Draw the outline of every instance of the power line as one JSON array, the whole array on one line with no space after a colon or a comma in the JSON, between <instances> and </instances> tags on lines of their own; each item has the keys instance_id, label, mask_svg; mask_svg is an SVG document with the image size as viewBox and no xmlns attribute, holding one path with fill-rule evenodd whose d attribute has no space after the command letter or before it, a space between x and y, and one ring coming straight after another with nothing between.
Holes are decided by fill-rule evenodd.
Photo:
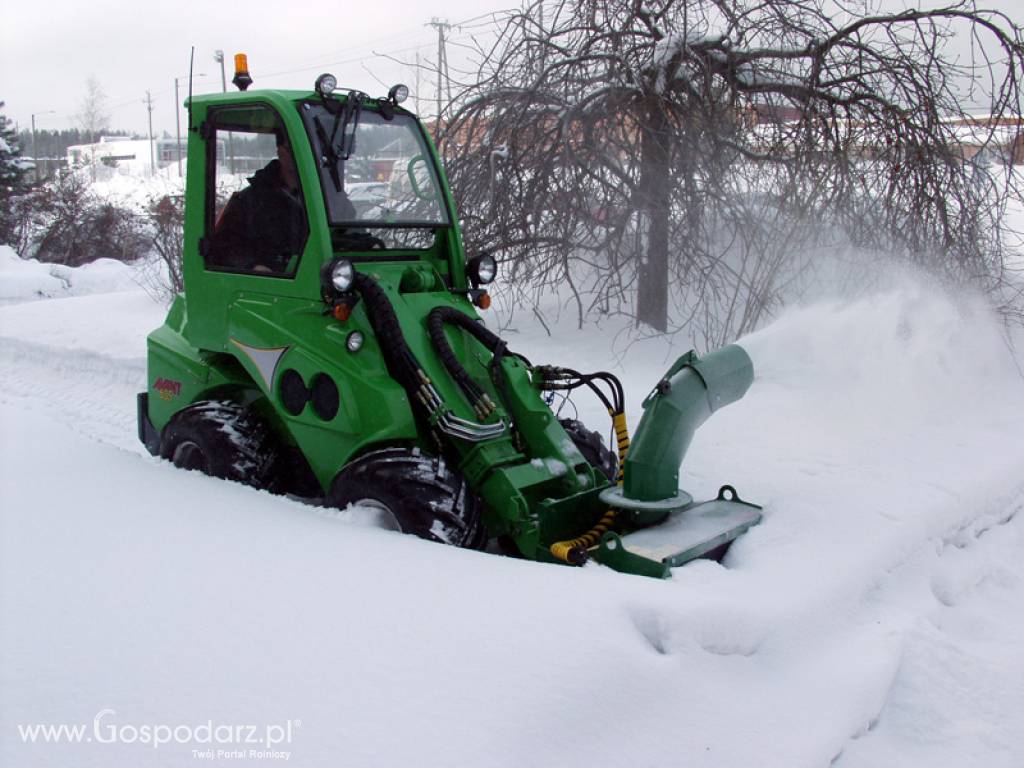
<instances>
[{"instance_id":1,"label":"power line","mask_svg":"<svg viewBox=\"0 0 1024 768\"><path fill-rule=\"evenodd\" d=\"M279 77L327 67L361 63L372 59L421 51L430 43L426 41L398 49L385 54L376 53L372 48L383 43L408 39L417 35L421 28L410 28L406 31L373 38L353 49L349 48L347 52L371 49L367 53L346 59L326 61L331 54L326 54L316 63L261 74L261 78ZM450 79L448 79L447 44L464 41L474 35L460 33L498 26L504 15L516 9L509 8L481 13L456 22L446 22L449 31L453 29L458 30L458 35L443 37L441 65L444 76L438 79L440 91L446 81L450 97ZM138 96L131 96L116 100L106 109L110 112L115 112L138 104ZM154 98L171 93L173 86L157 90L146 90L147 98L151 104ZM72 122L76 114L55 112L52 119ZM434 26L432 21L426 26Z\"/></svg>"},{"instance_id":2,"label":"power line","mask_svg":"<svg viewBox=\"0 0 1024 768\"><path fill-rule=\"evenodd\" d=\"M370 48L370 53L341 60L331 58L334 54L330 53L315 57L315 63L297 65L293 68L266 73L262 73L261 77L266 78L312 70L328 66L333 66L357 63L379 56L373 49L383 43L400 40L404 40L418 35L420 28L411 28L406 31L371 39L353 48L345 48L345 54ZM489 24L478 24L475 28L481 28L496 25L499 15L509 11L504 10L483 13L449 25L460 29L474 22L490 18ZM425 47L425 43L415 44L391 53L400 53L412 51Z\"/></svg>"}]
</instances>

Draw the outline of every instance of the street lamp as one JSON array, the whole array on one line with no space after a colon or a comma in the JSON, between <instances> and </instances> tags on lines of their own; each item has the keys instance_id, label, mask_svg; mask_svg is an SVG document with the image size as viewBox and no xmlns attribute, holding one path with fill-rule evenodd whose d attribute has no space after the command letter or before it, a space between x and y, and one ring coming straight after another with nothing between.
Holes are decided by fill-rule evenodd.
<instances>
[{"instance_id":1,"label":"street lamp","mask_svg":"<svg viewBox=\"0 0 1024 768\"><path fill-rule=\"evenodd\" d=\"M31 114L31 136L33 160L35 165L34 169L35 183L38 184L40 180L39 173L39 160L36 149L36 132L35 119L37 115L54 114L55 110L48 110L41 112Z\"/></svg>"},{"instance_id":2,"label":"street lamp","mask_svg":"<svg viewBox=\"0 0 1024 768\"><path fill-rule=\"evenodd\" d=\"M188 77L188 75L183 75L174 78L175 86L175 102L176 124L177 146L177 162L179 179L182 176L182 152L180 128L180 111L179 88L179 80ZM199 73L191 77L205 77L205 73Z\"/></svg>"},{"instance_id":3,"label":"street lamp","mask_svg":"<svg viewBox=\"0 0 1024 768\"><path fill-rule=\"evenodd\" d=\"M214 61L220 64L222 79L222 92L227 93L226 84L225 59L223 50L217 49L214 54ZM228 131L228 149L230 173L234 175L235 169L233 143L233 133Z\"/></svg>"}]
</instances>

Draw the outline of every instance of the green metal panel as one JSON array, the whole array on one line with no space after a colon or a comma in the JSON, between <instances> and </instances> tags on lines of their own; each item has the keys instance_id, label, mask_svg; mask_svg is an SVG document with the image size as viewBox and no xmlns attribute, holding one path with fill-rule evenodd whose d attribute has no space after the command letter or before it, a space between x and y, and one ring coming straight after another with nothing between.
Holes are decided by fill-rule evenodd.
<instances>
[{"instance_id":1,"label":"green metal panel","mask_svg":"<svg viewBox=\"0 0 1024 768\"><path fill-rule=\"evenodd\" d=\"M279 91L254 91L245 93L195 97L192 101L192 115L189 133L185 235L183 252L185 291L192 313L184 335L197 347L229 352L227 308L236 293L264 293L279 297L315 299L319 296L320 268L332 255L330 233L323 208L318 176L310 151L310 146L292 94ZM199 129L206 121L211 108L239 104L263 104L277 112L287 131L295 157L302 194L306 204L309 232L295 276L291 278L207 270L199 250L200 239L208 234L205 230L207 161L206 142Z\"/></svg>"},{"instance_id":2,"label":"green metal panel","mask_svg":"<svg viewBox=\"0 0 1024 768\"><path fill-rule=\"evenodd\" d=\"M344 325L323 313L323 303L258 294L242 293L230 304L227 315L230 350L274 408L309 462L322 487L326 489L337 472L356 455L380 444L413 444L419 438L405 391L390 376L364 313L358 310ZM298 414L290 414L282 403L281 376L290 369L298 373L307 387L311 387L317 375L327 376L337 386L340 402L338 412L329 422L320 418L308 402ZM348 333L361 331L367 340L357 353L349 352L345 344Z\"/></svg>"},{"instance_id":3,"label":"green metal panel","mask_svg":"<svg viewBox=\"0 0 1024 768\"><path fill-rule=\"evenodd\" d=\"M196 401L228 393L246 398L252 384L245 372L230 359L197 350L186 341L179 331L167 324L152 332L147 339L148 369L148 407L150 419L157 430L162 430L174 413Z\"/></svg>"}]
</instances>

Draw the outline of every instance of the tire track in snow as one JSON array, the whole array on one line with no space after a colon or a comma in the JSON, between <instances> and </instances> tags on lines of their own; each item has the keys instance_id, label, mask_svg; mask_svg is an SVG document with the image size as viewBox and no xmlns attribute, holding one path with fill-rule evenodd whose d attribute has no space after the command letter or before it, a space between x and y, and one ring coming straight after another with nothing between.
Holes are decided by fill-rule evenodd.
<instances>
[{"instance_id":1,"label":"tire track in snow","mask_svg":"<svg viewBox=\"0 0 1024 768\"><path fill-rule=\"evenodd\" d=\"M77 432L96 441L135 453L145 453L143 446L138 442L135 409L135 395L146 388L146 362L144 358L118 359L90 351L68 349L7 337L0 337L0 401L16 403L27 410L40 410L51 414Z\"/></svg>"},{"instance_id":2,"label":"tire track in snow","mask_svg":"<svg viewBox=\"0 0 1024 768\"><path fill-rule=\"evenodd\" d=\"M1024 490L1022 486L1003 503L1000 512L984 513L940 538L925 542L915 556L889 574L885 590L899 609L900 656L877 710L834 755L829 764L842 768L855 768L902 763L964 768L960 761L966 752L979 755L977 765L1014 767L1024 763L1024 746L1017 737L1024 720L1024 662L1018 651L1024 636L1024 557ZM912 609L895 595L911 591L918 597ZM896 616L878 616L878 621L893 621ZM995 611L984 603L1000 605Z\"/></svg>"}]
</instances>

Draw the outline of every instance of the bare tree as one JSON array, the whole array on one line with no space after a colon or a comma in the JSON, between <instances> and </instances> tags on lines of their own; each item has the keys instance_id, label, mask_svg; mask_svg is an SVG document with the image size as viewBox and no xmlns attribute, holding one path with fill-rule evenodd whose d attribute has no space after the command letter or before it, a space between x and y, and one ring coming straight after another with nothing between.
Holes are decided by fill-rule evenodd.
<instances>
[{"instance_id":1,"label":"bare tree","mask_svg":"<svg viewBox=\"0 0 1024 768\"><path fill-rule=\"evenodd\" d=\"M76 118L79 126L90 142L95 144L103 131L109 127L109 114L107 108L107 98L103 87L95 76L91 76L86 80L85 89ZM91 161L93 178L95 181L95 149L91 154Z\"/></svg>"},{"instance_id":2,"label":"bare tree","mask_svg":"<svg viewBox=\"0 0 1024 768\"><path fill-rule=\"evenodd\" d=\"M487 50L451 110L440 144L464 217L469 248L495 250L517 285L532 290L557 282L572 288L580 311L626 312L659 332L688 323L702 328L710 344L750 329L775 305L804 265L796 255L823 232L841 233L855 246L885 246L956 281L971 281L993 290L1001 281L1000 197L1008 190L978 183L958 149L967 86L983 93L994 116L1020 118L1024 54L1020 29L1000 13L979 10L968 0L932 10L858 15L838 2L822 0L541 0L510 16L496 44ZM955 33L986 42L970 63L954 63L947 45ZM993 120L973 128L994 145L999 128Z\"/></svg>"},{"instance_id":3,"label":"bare tree","mask_svg":"<svg viewBox=\"0 0 1024 768\"><path fill-rule=\"evenodd\" d=\"M84 92L76 118L79 126L91 141L96 141L101 133L109 127L109 114L107 108L107 98L103 87L95 76L90 76L86 81Z\"/></svg>"}]
</instances>

